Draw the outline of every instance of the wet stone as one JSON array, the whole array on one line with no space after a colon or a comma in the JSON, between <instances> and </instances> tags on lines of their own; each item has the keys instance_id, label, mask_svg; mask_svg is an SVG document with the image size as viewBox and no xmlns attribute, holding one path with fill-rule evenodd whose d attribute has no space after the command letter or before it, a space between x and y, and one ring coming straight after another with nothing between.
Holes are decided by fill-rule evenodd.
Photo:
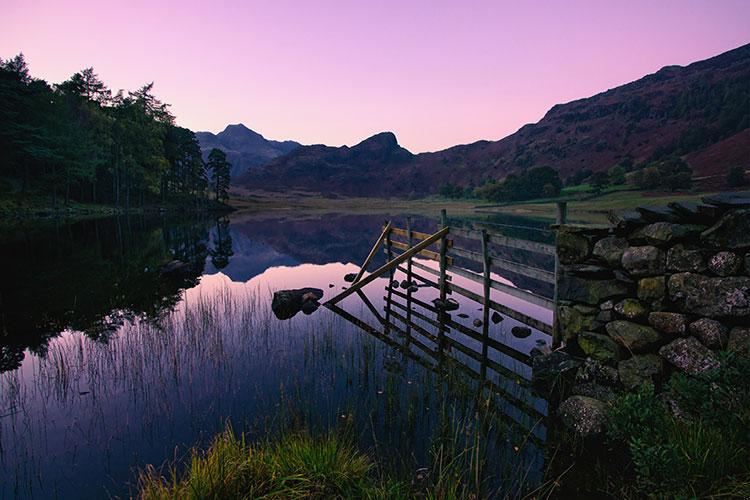
<instances>
[{"instance_id":1,"label":"wet stone","mask_svg":"<svg viewBox=\"0 0 750 500\"><path fill-rule=\"evenodd\" d=\"M629 247L624 253L622 259L622 265L632 276L653 276L663 274L665 269L665 257L663 251L654 246L637 246Z\"/></svg>"},{"instance_id":2,"label":"wet stone","mask_svg":"<svg viewBox=\"0 0 750 500\"><path fill-rule=\"evenodd\" d=\"M738 274L742 267L743 263L741 258L735 253L727 251L722 251L712 256L709 260L708 267L712 273L723 277Z\"/></svg>"},{"instance_id":3,"label":"wet stone","mask_svg":"<svg viewBox=\"0 0 750 500\"><path fill-rule=\"evenodd\" d=\"M483 321L479 319L474 319L472 324L473 324L474 327L482 327L483 325Z\"/></svg>"},{"instance_id":4,"label":"wet stone","mask_svg":"<svg viewBox=\"0 0 750 500\"><path fill-rule=\"evenodd\" d=\"M491 316L491 320L494 324L498 324L499 322L503 321L504 318L496 311L494 311Z\"/></svg>"},{"instance_id":5,"label":"wet stone","mask_svg":"<svg viewBox=\"0 0 750 500\"><path fill-rule=\"evenodd\" d=\"M304 289L282 290L274 292L272 302L272 310L277 318L283 320L289 319L302 310L304 304L311 302L317 307L317 301L321 299L324 295L323 290L315 288L302 288ZM306 308L310 311L310 305ZM310 314L313 310L305 314Z\"/></svg>"},{"instance_id":6,"label":"wet stone","mask_svg":"<svg viewBox=\"0 0 750 500\"><path fill-rule=\"evenodd\" d=\"M706 265L704 253L701 249L691 247L681 244L677 244L669 249L667 253L667 269L671 271L690 272L702 272L706 270Z\"/></svg>"},{"instance_id":7,"label":"wet stone","mask_svg":"<svg viewBox=\"0 0 750 500\"><path fill-rule=\"evenodd\" d=\"M669 312L653 312L648 315L648 320L651 325L658 330L664 333L675 335L684 335L687 331L688 318L684 314Z\"/></svg>"},{"instance_id":8,"label":"wet stone","mask_svg":"<svg viewBox=\"0 0 750 500\"><path fill-rule=\"evenodd\" d=\"M530 328L522 326L515 326L511 328L511 333L514 337L522 339L530 336L532 332Z\"/></svg>"},{"instance_id":9,"label":"wet stone","mask_svg":"<svg viewBox=\"0 0 750 500\"><path fill-rule=\"evenodd\" d=\"M645 322L649 314L649 310L643 303L638 300L630 298L628 298L617 303L614 307L614 311L621 316L632 321Z\"/></svg>"},{"instance_id":10,"label":"wet stone","mask_svg":"<svg viewBox=\"0 0 750 500\"><path fill-rule=\"evenodd\" d=\"M456 315L460 318L465 319L469 318L469 315L465 313L460 313Z\"/></svg>"},{"instance_id":11,"label":"wet stone","mask_svg":"<svg viewBox=\"0 0 750 500\"><path fill-rule=\"evenodd\" d=\"M608 405L606 403L588 396L574 395L562 402L558 409L558 413L565 425L581 437L590 437L595 436L601 433L607 420Z\"/></svg>"},{"instance_id":12,"label":"wet stone","mask_svg":"<svg viewBox=\"0 0 750 500\"><path fill-rule=\"evenodd\" d=\"M606 326L607 332L611 338L631 352L644 352L655 346L660 342L662 338L661 334L651 327L621 320L609 322Z\"/></svg>"},{"instance_id":13,"label":"wet stone","mask_svg":"<svg viewBox=\"0 0 750 500\"><path fill-rule=\"evenodd\" d=\"M628 245L627 239L611 236L600 240L594 245L593 254L596 257L607 263L610 267L615 267L619 266L624 252Z\"/></svg>"},{"instance_id":14,"label":"wet stone","mask_svg":"<svg viewBox=\"0 0 750 500\"><path fill-rule=\"evenodd\" d=\"M626 360L621 361L618 365L618 371L621 383L629 390L633 390L648 382L655 384L659 383L664 369L664 364L662 358L656 354L645 354L641 355L636 355Z\"/></svg>"},{"instance_id":15,"label":"wet stone","mask_svg":"<svg viewBox=\"0 0 750 500\"><path fill-rule=\"evenodd\" d=\"M350 283L352 283L353 282L357 275L356 273L349 273L344 276L344 281Z\"/></svg>"},{"instance_id":16,"label":"wet stone","mask_svg":"<svg viewBox=\"0 0 750 500\"><path fill-rule=\"evenodd\" d=\"M718 321L707 318L702 318L689 325L688 330L690 334L696 337L705 345L709 348L714 350L718 350L724 347L727 342L729 329Z\"/></svg>"},{"instance_id":17,"label":"wet stone","mask_svg":"<svg viewBox=\"0 0 750 500\"><path fill-rule=\"evenodd\" d=\"M720 367L719 363L714 353L701 343L695 337L684 337L676 340L662 347L659 351L662 357L681 371L690 374L695 374Z\"/></svg>"}]
</instances>

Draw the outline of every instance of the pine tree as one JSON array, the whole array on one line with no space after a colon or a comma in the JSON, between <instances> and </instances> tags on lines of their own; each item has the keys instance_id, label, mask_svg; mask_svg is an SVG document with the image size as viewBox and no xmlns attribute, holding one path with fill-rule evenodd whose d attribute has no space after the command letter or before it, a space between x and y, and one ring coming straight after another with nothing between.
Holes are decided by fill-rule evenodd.
<instances>
[{"instance_id":1,"label":"pine tree","mask_svg":"<svg viewBox=\"0 0 750 500\"><path fill-rule=\"evenodd\" d=\"M218 149L214 148L209 152L207 168L212 172L215 191L217 201L223 201L229 198L227 192L230 182L230 164L226 159L226 154Z\"/></svg>"}]
</instances>

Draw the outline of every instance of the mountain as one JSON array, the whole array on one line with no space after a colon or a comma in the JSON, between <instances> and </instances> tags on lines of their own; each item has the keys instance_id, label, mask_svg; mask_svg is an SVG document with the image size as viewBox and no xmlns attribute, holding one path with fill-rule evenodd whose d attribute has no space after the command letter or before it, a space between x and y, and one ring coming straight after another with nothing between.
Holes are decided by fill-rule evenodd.
<instances>
[{"instance_id":1,"label":"mountain","mask_svg":"<svg viewBox=\"0 0 750 500\"><path fill-rule=\"evenodd\" d=\"M241 176L250 168L265 164L272 159L290 152L301 145L294 141L277 141L265 139L262 135L241 124L227 126L222 132L215 134L208 132L195 132L205 159L212 148L217 148L225 152L229 161L232 165L230 173L233 180Z\"/></svg>"},{"instance_id":2,"label":"mountain","mask_svg":"<svg viewBox=\"0 0 750 500\"><path fill-rule=\"evenodd\" d=\"M625 160L637 165L673 154L683 157L693 169L695 176L710 184L721 185L729 168L738 165L750 168L750 48L748 44L712 58L685 66L669 66L636 81L590 97L552 107L539 122L521 127L516 133L497 141L481 141L436 152L412 155L398 145L392 133L385 142L381 133L352 148L333 148L322 146L301 147L249 173L239 182L250 189L275 190L291 188L329 194L377 196L416 196L435 193L441 184L448 182L463 186L480 184L489 179L502 179L510 173L545 165L556 169L563 179L583 169L601 171ZM381 154L361 158L353 152L374 139L384 152L392 150L398 154Z\"/></svg>"}]
</instances>

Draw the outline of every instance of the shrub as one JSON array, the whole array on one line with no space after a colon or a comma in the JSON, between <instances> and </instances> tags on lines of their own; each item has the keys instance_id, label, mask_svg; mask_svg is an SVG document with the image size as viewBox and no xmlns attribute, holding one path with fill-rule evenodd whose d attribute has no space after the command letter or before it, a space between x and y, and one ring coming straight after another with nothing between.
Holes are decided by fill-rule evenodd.
<instances>
[{"instance_id":1,"label":"shrub","mask_svg":"<svg viewBox=\"0 0 750 500\"><path fill-rule=\"evenodd\" d=\"M748 179L745 173L745 169L740 166L735 166L730 169L728 174L726 180L728 187L740 187L744 186L748 184Z\"/></svg>"}]
</instances>

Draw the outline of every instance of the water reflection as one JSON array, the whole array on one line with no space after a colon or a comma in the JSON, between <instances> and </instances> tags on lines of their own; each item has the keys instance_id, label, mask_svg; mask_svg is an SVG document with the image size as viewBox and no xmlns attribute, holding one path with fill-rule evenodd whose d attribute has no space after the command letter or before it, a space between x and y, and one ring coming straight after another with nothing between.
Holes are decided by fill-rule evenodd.
<instances>
[{"instance_id":1,"label":"water reflection","mask_svg":"<svg viewBox=\"0 0 750 500\"><path fill-rule=\"evenodd\" d=\"M131 494L137 466L182 458L190 445L205 443L230 420L252 438L263 437L285 426L351 429L360 445L385 463L414 470L428 462L432 442L455 431L459 422L471 422L490 399L492 409L483 413L482 425L471 425L487 444L488 466L502 472L494 487L509 491L520 477L538 478L542 465L545 403L528 392L526 355L545 335L535 331L525 340L509 334L516 321L486 322L487 337L509 349L495 349L466 333L483 313L477 304L461 299L456 315L440 318L429 309L436 290L424 286L411 293L391 287L389 277L380 278L339 304L344 315L322 308L310 316L298 314L288 321L278 321L269 307L274 290L319 287L327 300L348 285L343 279L368 252L384 221L382 215L273 216L242 216L233 220L125 218L93 221L5 234L0 252L8 268L0 286L3 371L0 375L0 497L79 498ZM547 311L533 305L518 304L529 315L545 320ZM494 292L493 301L519 300ZM414 222L428 228L436 222L425 218ZM359 323L377 326L364 333ZM475 353L470 356L452 341ZM381 254L373 267L385 262Z\"/></svg>"}]
</instances>

